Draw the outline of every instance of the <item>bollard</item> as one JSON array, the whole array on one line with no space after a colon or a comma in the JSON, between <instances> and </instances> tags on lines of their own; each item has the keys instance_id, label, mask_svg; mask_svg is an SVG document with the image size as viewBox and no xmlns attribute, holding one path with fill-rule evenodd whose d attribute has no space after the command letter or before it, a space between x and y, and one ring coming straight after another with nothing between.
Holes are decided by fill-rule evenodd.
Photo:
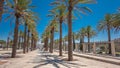
<instances>
[{"instance_id":1,"label":"bollard","mask_svg":"<svg viewBox=\"0 0 120 68\"><path fill-rule=\"evenodd\" d=\"M86 47L84 43L82 43L83 47L83 53L85 53Z\"/></svg>"},{"instance_id":2,"label":"bollard","mask_svg":"<svg viewBox=\"0 0 120 68\"><path fill-rule=\"evenodd\" d=\"M111 41L111 48L112 56L116 56L115 50L115 46L114 41Z\"/></svg>"},{"instance_id":3,"label":"bollard","mask_svg":"<svg viewBox=\"0 0 120 68\"><path fill-rule=\"evenodd\" d=\"M93 46L93 53L96 54L96 43L94 43Z\"/></svg>"}]
</instances>

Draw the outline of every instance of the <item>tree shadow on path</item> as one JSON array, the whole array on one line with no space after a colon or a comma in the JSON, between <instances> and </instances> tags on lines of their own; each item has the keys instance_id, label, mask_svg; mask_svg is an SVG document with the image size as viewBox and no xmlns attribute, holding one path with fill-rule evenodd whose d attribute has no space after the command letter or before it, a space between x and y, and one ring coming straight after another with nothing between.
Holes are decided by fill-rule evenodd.
<instances>
[{"instance_id":1,"label":"tree shadow on path","mask_svg":"<svg viewBox=\"0 0 120 68\"><path fill-rule=\"evenodd\" d=\"M41 52L41 55L38 55L35 59L34 57L33 62L30 63L34 63L39 64L33 67L34 68L40 68L41 67L42 68L42 66L45 66L49 64L53 65L55 68L60 68L61 65L62 67L71 68L75 68L86 67L86 65L82 65L77 63L74 63L74 61L65 61L59 58L59 56L54 55L50 55L50 53L46 52ZM51 67L50 66L50 68L51 68ZM60 66L59 66L59 65L60 65Z\"/></svg>"}]
</instances>

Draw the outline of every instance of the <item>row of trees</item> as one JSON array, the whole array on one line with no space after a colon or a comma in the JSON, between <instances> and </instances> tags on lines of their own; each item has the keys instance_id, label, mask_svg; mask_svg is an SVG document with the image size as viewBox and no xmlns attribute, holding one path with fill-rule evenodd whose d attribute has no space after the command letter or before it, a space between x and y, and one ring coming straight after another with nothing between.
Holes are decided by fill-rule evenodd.
<instances>
[{"instance_id":1,"label":"row of trees","mask_svg":"<svg viewBox=\"0 0 120 68\"><path fill-rule=\"evenodd\" d=\"M44 45L46 52L48 49L49 39L50 37L50 44L49 48L51 53L53 52L53 45L54 33L55 27L57 30L55 23L56 25L56 22L59 26L59 34L60 32L59 40L56 40L57 44L59 41L59 56L62 56L62 51L63 47L62 42L62 24L63 22L67 22L68 26L68 35L63 39L68 40L68 60L71 61L73 60L73 53L72 53L75 48L75 43L74 38L79 38L80 40L81 46L83 42L84 44L84 38L87 37L88 39L88 52L90 52L90 38L95 35L96 35L96 32L90 27L92 26L88 26L85 28L81 28L77 33L73 33L72 30L72 19L73 21L75 17L74 15L74 10L76 10L79 16L80 12L85 13L85 11L87 11L91 12L91 10L87 7L82 6L81 8L80 4L84 4L95 3L95 0L61 0L63 1L59 0L55 0L55 1L50 4L51 5L55 7L51 10L50 11L51 14L47 15L53 18L54 22L51 22L55 24L52 24L48 25L42 36L43 40L45 43L45 45ZM110 34L110 29L113 28L116 30L119 30L120 28L120 13L115 13L117 14L111 14L113 15L107 14L106 13L105 19L98 24L98 30L101 31L102 29L107 30L108 34ZM111 45L110 40L111 42L110 37L110 35L108 35L109 47L109 54L111 54L111 50L110 47ZM112 24L112 25L110 24L111 22ZM112 15L112 19L111 17ZM105 25L102 25L103 24Z\"/></svg>"},{"instance_id":2,"label":"row of trees","mask_svg":"<svg viewBox=\"0 0 120 68\"><path fill-rule=\"evenodd\" d=\"M9 19L14 20L15 24L14 30L13 41L12 49L12 53L11 57L14 58L15 58L16 54L16 49L18 45L18 49L19 47L21 42L20 42L23 38L22 44L23 42L23 53L24 53L29 50L28 49L29 43L31 43L31 49L32 51L34 47L34 50L38 39L38 35L36 29L36 20L38 19L34 12L31 10L35 7L31 5L32 1L33 0L6 0L6 1L4 0L0 0L0 18L2 18L2 15L7 13L9 16L5 18ZM24 32L20 30L19 26L22 25L20 24L24 25ZM31 41L30 39L31 37ZM18 41L19 39L19 43Z\"/></svg>"},{"instance_id":3,"label":"row of trees","mask_svg":"<svg viewBox=\"0 0 120 68\"><path fill-rule=\"evenodd\" d=\"M106 30L108 35L108 40L109 44L108 42L109 48L109 54L111 54L111 30L114 30L115 32L119 32L120 28L120 13L118 12L119 13L111 14L106 14L103 20L100 21L98 25L98 29L99 31Z\"/></svg>"},{"instance_id":4,"label":"row of trees","mask_svg":"<svg viewBox=\"0 0 120 68\"><path fill-rule=\"evenodd\" d=\"M74 37L75 38L80 41L80 44L81 48L80 48L81 50L84 42L85 37L87 37L88 41L88 51L90 54L90 38L91 38L97 34L95 30L93 30L91 26L87 26L87 27L84 28L84 27L80 29L77 33L73 35ZM73 44L74 50L75 48L75 44Z\"/></svg>"},{"instance_id":5,"label":"row of trees","mask_svg":"<svg viewBox=\"0 0 120 68\"><path fill-rule=\"evenodd\" d=\"M93 0L61 0L63 1L59 0L56 0L50 4L55 7L49 12L53 13L47 16L52 16L56 22L58 22L60 31L59 46L59 52L60 50L59 55L62 56L62 23L66 21L67 21L68 27L68 60L71 61L73 60L73 56L72 51L73 51L72 46L72 21L74 18L73 13L74 15L74 10L77 11L78 11L78 13L84 12L87 11L91 12L91 10L87 7L82 7L78 5L81 4L95 3L95 1ZM50 49L53 48L53 39L51 39L52 41L50 43L52 42L52 44L50 44ZM52 33L51 35L50 33L51 36L49 37L53 37ZM44 34L43 36L45 36Z\"/></svg>"}]
</instances>

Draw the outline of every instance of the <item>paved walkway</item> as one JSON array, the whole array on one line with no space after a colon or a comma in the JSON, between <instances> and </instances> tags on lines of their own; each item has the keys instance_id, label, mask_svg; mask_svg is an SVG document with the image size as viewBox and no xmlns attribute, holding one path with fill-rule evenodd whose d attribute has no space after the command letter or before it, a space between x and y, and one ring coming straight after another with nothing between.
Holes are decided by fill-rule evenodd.
<instances>
[{"instance_id":1,"label":"paved walkway","mask_svg":"<svg viewBox=\"0 0 120 68\"><path fill-rule=\"evenodd\" d=\"M35 50L35 51L25 54L21 54L21 57L16 58L12 58L8 59L8 62L1 65L0 64L0 68L120 68L120 66L118 65L116 65L112 64L99 61L97 61L93 60L80 57L74 56L74 57L76 61L69 61L71 62L67 61L66 61L61 60L67 58L67 54L63 54L65 55L61 57L57 56L59 54L55 52L52 54L51 54L47 52L42 52L38 50Z\"/></svg>"}]
</instances>

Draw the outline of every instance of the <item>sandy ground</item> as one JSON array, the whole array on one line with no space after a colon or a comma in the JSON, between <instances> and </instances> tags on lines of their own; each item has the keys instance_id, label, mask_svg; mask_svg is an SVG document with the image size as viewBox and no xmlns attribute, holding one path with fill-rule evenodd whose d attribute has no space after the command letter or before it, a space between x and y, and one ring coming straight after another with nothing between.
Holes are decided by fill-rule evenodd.
<instances>
[{"instance_id":1,"label":"sandy ground","mask_svg":"<svg viewBox=\"0 0 120 68\"><path fill-rule=\"evenodd\" d=\"M30 52L26 54L20 54L20 57L16 58L11 58L6 60L9 62L0 65L0 68L120 68L120 66L118 65L111 64L103 62L93 60L80 57L78 57L74 56L74 57L76 61L70 61L72 62L66 61L61 60L68 57L67 56L65 53L62 57L56 56L59 54L55 52L56 53L51 54L47 52L42 52L38 50L36 50L31 52Z\"/></svg>"}]
</instances>

